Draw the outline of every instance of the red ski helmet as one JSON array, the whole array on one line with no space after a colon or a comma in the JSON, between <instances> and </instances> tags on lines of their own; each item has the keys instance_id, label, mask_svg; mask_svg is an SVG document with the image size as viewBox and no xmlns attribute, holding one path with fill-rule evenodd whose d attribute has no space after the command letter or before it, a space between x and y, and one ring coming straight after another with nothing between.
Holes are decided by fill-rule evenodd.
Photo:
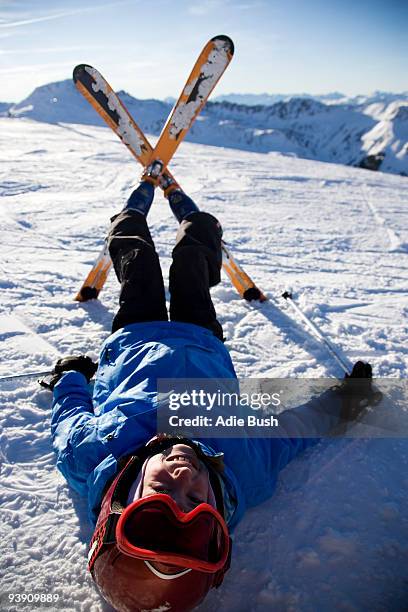
<instances>
[{"instance_id":1,"label":"red ski helmet","mask_svg":"<svg viewBox=\"0 0 408 612\"><path fill-rule=\"evenodd\" d=\"M218 510L207 504L200 504L190 512L183 513L169 495L157 494L142 498L128 505L126 500L130 485L140 470L145 457L160 452L157 447L150 453L143 452L130 458L113 482L103 499L97 524L90 546L88 566L92 576L104 598L119 612L134 612L158 609L182 612L195 608L204 598L211 588L220 586L230 563L231 543L223 516L222 494L217 475L210 479L215 489ZM180 439L173 438L160 445L161 449L179 443ZM184 440L195 449L195 444Z\"/></svg>"}]
</instances>

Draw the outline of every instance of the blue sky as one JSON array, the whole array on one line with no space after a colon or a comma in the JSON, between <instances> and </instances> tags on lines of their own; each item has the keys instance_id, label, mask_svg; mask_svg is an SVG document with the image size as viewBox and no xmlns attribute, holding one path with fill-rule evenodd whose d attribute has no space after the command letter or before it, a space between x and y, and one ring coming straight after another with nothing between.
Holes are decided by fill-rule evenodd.
<instances>
[{"instance_id":1,"label":"blue sky","mask_svg":"<svg viewBox=\"0 0 408 612\"><path fill-rule=\"evenodd\" d=\"M197 55L206 41L216 34L227 34L234 39L236 50L234 60L217 88L216 93L324 93L336 90L347 94L368 93L376 89L395 91L408 90L408 0L153 0L0 0L0 101L20 101L38 85L71 77L73 67L78 63L89 63L98 68L116 89L124 89L139 98L177 96Z\"/></svg>"}]
</instances>

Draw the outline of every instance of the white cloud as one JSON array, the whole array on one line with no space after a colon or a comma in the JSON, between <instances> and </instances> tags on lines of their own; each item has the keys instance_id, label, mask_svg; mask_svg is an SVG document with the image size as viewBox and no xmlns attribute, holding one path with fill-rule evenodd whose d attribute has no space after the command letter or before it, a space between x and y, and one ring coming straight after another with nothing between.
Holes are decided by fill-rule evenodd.
<instances>
[{"instance_id":1,"label":"white cloud","mask_svg":"<svg viewBox=\"0 0 408 612\"><path fill-rule=\"evenodd\" d=\"M0 50L0 55L28 55L48 53L60 53L76 51L87 51L99 49L105 49L108 47L106 45L102 45L98 46L96 45L94 46L65 46L55 47L39 48L35 47L16 49Z\"/></svg>"},{"instance_id":2,"label":"white cloud","mask_svg":"<svg viewBox=\"0 0 408 612\"><path fill-rule=\"evenodd\" d=\"M188 9L189 13L196 16L203 16L220 9L224 7L229 3L228 0L208 0L200 1L199 1L190 5Z\"/></svg>"},{"instance_id":3,"label":"white cloud","mask_svg":"<svg viewBox=\"0 0 408 612\"><path fill-rule=\"evenodd\" d=\"M130 0L121 0L121 1L98 5L95 5L72 10L68 10L41 16L42 17L28 16L27 18L19 19L12 21L8 21L4 19L0 19L0 28L12 28L30 24L52 20L89 12L105 8L114 7L125 4L135 4Z\"/></svg>"}]
</instances>

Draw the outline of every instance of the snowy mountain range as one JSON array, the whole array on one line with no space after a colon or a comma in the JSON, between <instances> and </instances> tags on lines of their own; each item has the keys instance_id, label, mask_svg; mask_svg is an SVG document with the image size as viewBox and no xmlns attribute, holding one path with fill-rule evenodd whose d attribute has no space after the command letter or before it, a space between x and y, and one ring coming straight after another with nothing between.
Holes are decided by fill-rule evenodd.
<instances>
[{"instance_id":1,"label":"snowy mountain range","mask_svg":"<svg viewBox=\"0 0 408 612\"><path fill-rule=\"evenodd\" d=\"M376 91L371 94L365 95L348 96L340 92L331 92L326 94L314 95L306 93L278 94L246 94L234 93L217 96L213 99L220 102L225 101L238 104L252 105L265 105L269 106L281 101L287 101L293 98L306 98L313 99L328 104L348 104L357 105L379 103L389 103L395 101L403 101L408 102L408 91L396 93L380 91Z\"/></svg>"},{"instance_id":2,"label":"snowy mountain range","mask_svg":"<svg viewBox=\"0 0 408 612\"><path fill-rule=\"evenodd\" d=\"M279 96L256 96L236 94L220 97L217 102L208 103L186 139L193 142L265 153L278 152L303 158L363 167L408 176L408 93L393 94L377 92L371 96L360 96L350 99L337 92L318 97L304 96L278 100ZM65 80L36 88L29 97L17 104L7 105L0 104L0 114L17 118L25 117L49 123L73 123L103 125L102 120L76 90L71 80ZM171 109L171 102L155 100L140 100L123 91L119 95L142 129L151 134L158 135ZM263 103L254 105L253 100L258 99Z\"/></svg>"}]
</instances>

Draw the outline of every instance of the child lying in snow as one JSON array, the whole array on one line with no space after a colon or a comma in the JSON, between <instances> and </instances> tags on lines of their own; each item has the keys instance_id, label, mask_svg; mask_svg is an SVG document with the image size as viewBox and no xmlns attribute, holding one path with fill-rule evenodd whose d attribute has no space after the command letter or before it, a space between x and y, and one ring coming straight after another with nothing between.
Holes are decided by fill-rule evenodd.
<instances>
[{"instance_id":1,"label":"child lying in snow","mask_svg":"<svg viewBox=\"0 0 408 612\"><path fill-rule=\"evenodd\" d=\"M58 457L57 465L72 487L88 498L90 517L96 527L89 550L89 569L103 596L117 610L190 610L199 604L211 588L220 586L230 563L231 543L229 535L247 509L261 503L273 494L279 472L297 455L340 422L358 413L361 400L371 398L371 366L358 361L349 378L339 387L330 389L301 407L287 412L292 432L314 418L316 437L194 439L156 434L157 379L162 378L204 378L235 379L236 375L210 295L210 288L220 282L222 229L213 215L199 211L194 202L175 185L169 185L168 196L171 208L180 223L170 271L170 322L167 313L163 280L158 257L146 221L158 178L147 173L121 213L113 218L108 240L115 271L121 284L120 307L113 321L112 335L103 344L98 367L89 357L69 357L58 361L49 385L53 389L52 436ZM87 384L96 372L96 379L92 398ZM358 383L350 395L350 381Z\"/></svg>"}]
</instances>

